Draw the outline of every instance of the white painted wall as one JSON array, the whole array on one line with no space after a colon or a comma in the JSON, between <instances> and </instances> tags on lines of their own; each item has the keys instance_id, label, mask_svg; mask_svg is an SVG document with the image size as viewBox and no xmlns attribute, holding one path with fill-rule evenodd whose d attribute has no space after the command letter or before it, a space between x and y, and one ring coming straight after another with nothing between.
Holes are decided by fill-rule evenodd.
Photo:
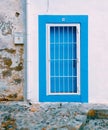
<instances>
[{"instance_id":1,"label":"white painted wall","mask_svg":"<svg viewBox=\"0 0 108 130\"><path fill-rule=\"evenodd\" d=\"M88 47L89 53L88 61L89 65L89 103L108 103L108 0L82 0L84 1L78 0L31 0L27 0L28 22L27 26L28 30L28 41L27 45L28 51L28 80L28 97L31 101L36 102L38 101L38 15L41 14L47 14L56 15L54 14L62 15L66 14L75 15L84 15L84 14L88 15L89 19L89 29L88 36L89 40L88 44L89 48Z\"/></svg>"}]
</instances>

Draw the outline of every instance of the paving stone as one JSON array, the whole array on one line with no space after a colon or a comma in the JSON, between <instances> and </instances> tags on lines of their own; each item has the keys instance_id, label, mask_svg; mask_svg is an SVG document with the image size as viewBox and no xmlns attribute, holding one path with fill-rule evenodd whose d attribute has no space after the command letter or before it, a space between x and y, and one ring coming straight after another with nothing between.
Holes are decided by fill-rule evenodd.
<instances>
[{"instance_id":1,"label":"paving stone","mask_svg":"<svg viewBox=\"0 0 108 130\"><path fill-rule=\"evenodd\" d=\"M108 105L91 104L71 103L47 103L33 104L31 105L27 102L1 102L0 105L0 128L1 130L5 128L6 129L25 130L108 130L108 118L107 120L108 112ZM33 110L30 109L33 108Z\"/></svg>"}]
</instances>

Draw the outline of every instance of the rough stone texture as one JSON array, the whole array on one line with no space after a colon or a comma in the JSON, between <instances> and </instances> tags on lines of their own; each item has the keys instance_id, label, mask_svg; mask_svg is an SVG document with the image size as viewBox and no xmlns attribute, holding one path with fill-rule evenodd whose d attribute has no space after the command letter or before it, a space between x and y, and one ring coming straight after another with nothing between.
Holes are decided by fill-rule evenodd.
<instances>
[{"instance_id":1,"label":"rough stone texture","mask_svg":"<svg viewBox=\"0 0 108 130\"><path fill-rule=\"evenodd\" d=\"M48 103L32 104L28 102L11 102L7 101L9 102L1 102L0 105L0 130L108 130L108 105L90 104L67 103ZM92 113L97 113L95 114ZM94 119L93 117L94 115Z\"/></svg>"},{"instance_id":2,"label":"rough stone texture","mask_svg":"<svg viewBox=\"0 0 108 130\"><path fill-rule=\"evenodd\" d=\"M23 32L24 34L24 22L23 18L24 14L24 7L22 0L0 0L0 101L7 100L23 100L23 96L24 78L24 46L22 45L15 45L14 42L14 33L17 32Z\"/></svg>"}]
</instances>

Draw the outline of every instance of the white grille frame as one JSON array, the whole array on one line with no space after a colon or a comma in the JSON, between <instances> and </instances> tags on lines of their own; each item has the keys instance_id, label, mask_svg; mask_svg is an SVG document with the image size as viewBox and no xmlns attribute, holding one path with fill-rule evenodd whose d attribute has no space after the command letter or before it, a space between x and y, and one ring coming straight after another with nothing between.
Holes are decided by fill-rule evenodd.
<instances>
[{"instance_id":1,"label":"white grille frame","mask_svg":"<svg viewBox=\"0 0 108 130\"><path fill-rule=\"evenodd\" d=\"M80 77L81 79L80 74L80 24L46 24L46 93L47 97L49 95L80 95L81 91L80 90ZM77 38L77 44L76 42L77 46L77 93L69 93L71 92L62 93L64 92L60 93L51 93L50 84L50 27L76 27L77 31L77 36L76 34Z\"/></svg>"}]
</instances>

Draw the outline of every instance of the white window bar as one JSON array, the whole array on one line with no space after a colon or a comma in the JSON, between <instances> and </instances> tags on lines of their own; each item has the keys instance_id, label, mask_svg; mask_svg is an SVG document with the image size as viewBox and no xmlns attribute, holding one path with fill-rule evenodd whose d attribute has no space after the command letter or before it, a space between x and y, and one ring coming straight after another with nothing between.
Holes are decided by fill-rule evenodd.
<instances>
[{"instance_id":1,"label":"white window bar","mask_svg":"<svg viewBox=\"0 0 108 130\"><path fill-rule=\"evenodd\" d=\"M80 93L80 25L78 24L47 24L46 28L47 32L46 30L47 39L46 37L46 42L48 45L46 47L47 51L46 60L47 65L46 63L47 68L46 72L48 72L47 75L47 95L68 95L66 94L71 95L77 95L75 94L79 95ZM65 59L64 56L64 44L65 44L69 44L69 40L65 42L68 42L66 43L65 43L64 38L65 33L64 32L64 28L65 26L68 27L68 31L69 32L69 27L71 26L72 27L72 31L73 31L73 27L75 26L77 30L76 33L78 34L76 35L77 39L76 44L77 42L77 76L69 76L69 69L68 72L68 76L65 76L64 73L64 60L66 60L68 61L68 68L69 66L69 61L67 60L76 60L76 59ZM58 33L59 38L59 42L58 40L59 46L59 58L60 56L60 43L61 45L60 36L60 27L63 27L63 59L57 59L59 62L59 77L58 75L59 79L59 92L60 93L56 92L56 83L55 78L58 76L55 76L56 72L55 74L55 61L54 63L54 76L50 76L50 44L54 44L54 59L52 60L56 60L55 57L55 44L57 44L55 40L55 27L58 26L59 30L59 35ZM76 77L77 79L77 93L71 92L69 92L69 81L68 82L68 92L66 92L64 91L66 86L64 86L64 78L66 77L72 77L72 84L73 82L73 77ZM54 27L54 43L50 43L50 27ZM51 78L53 77L54 79L54 93L51 92L50 79ZM63 60L63 76L60 76L60 60ZM60 77L63 77L63 91L61 94L60 90L61 86L60 88ZM68 58L69 56L69 50L68 51ZM73 44L75 44L73 40L72 43ZM73 61L72 63L72 68L73 66ZM68 49L69 49L69 45L68 45ZM68 35L69 35L69 33L68 32ZM73 37L73 32L72 35ZM69 78L67 79L69 80ZM73 85L71 86L73 87ZM73 88L71 89L73 90ZM72 48L73 50L73 47ZM73 54L73 51L72 52Z\"/></svg>"},{"instance_id":2,"label":"white window bar","mask_svg":"<svg viewBox=\"0 0 108 130\"><path fill-rule=\"evenodd\" d=\"M58 58L59 64L59 93L60 91L60 87L61 89L60 84L60 59L59 61L60 57L60 27L58 27L58 31L59 39L59 60Z\"/></svg>"},{"instance_id":3,"label":"white window bar","mask_svg":"<svg viewBox=\"0 0 108 130\"><path fill-rule=\"evenodd\" d=\"M49 86L50 86L50 26L47 25L46 28L47 28L46 31L47 36L46 39L46 51L47 49L46 54L46 76L47 74L46 81L47 81L46 85ZM51 92L50 87L47 87L47 95Z\"/></svg>"},{"instance_id":4,"label":"white window bar","mask_svg":"<svg viewBox=\"0 0 108 130\"><path fill-rule=\"evenodd\" d=\"M80 24L78 24L77 27L77 77L78 75L77 82L77 93L80 94Z\"/></svg>"},{"instance_id":5,"label":"white window bar","mask_svg":"<svg viewBox=\"0 0 108 130\"><path fill-rule=\"evenodd\" d=\"M56 44L55 40L56 42L55 32L56 34L55 27L54 25L54 58L55 60L55 49L56 45L55 44ZM54 94L56 91L56 78L54 78ZM56 75L56 73L55 62L54 63L54 75Z\"/></svg>"},{"instance_id":6,"label":"white window bar","mask_svg":"<svg viewBox=\"0 0 108 130\"><path fill-rule=\"evenodd\" d=\"M63 57L62 55L63 59L63 93L65 89L64 86L65 88L64 81L64 25L63 28Z\"/></svg>"},{"instance_id":7,"label":"white window bar","mask_svg":"<svg viewBox=\"0 0 108 130\"><path fill-rule=\"evenodd\" d=\"M68 78L68 93L70 91L69 78L69 77ZM68 26L67 30L68 29L67 31L68 33L68 44L69 42L69 26ZM67 60L68 64L67 68L68 66L68 76L69 76L69 61L70 60ZM69 59L69 44L68 45L68 53L67 51L68 55L68 59Z\"/></svg>"},{"instance_id":8,"label":"white window bar","mask_svg":"<svg viewBox=\"0 0 108 130\"><path fill-rule=\"evenodd\" d=\"M72 59L73 59L73 26L72 28ZM72 78L72 92L73 90L73 76ZM72 60L72 68L73 68L73 62L74 60ZM73 69L72 70L72 77L73 75Z\"/></svg>"}]
</instances>

